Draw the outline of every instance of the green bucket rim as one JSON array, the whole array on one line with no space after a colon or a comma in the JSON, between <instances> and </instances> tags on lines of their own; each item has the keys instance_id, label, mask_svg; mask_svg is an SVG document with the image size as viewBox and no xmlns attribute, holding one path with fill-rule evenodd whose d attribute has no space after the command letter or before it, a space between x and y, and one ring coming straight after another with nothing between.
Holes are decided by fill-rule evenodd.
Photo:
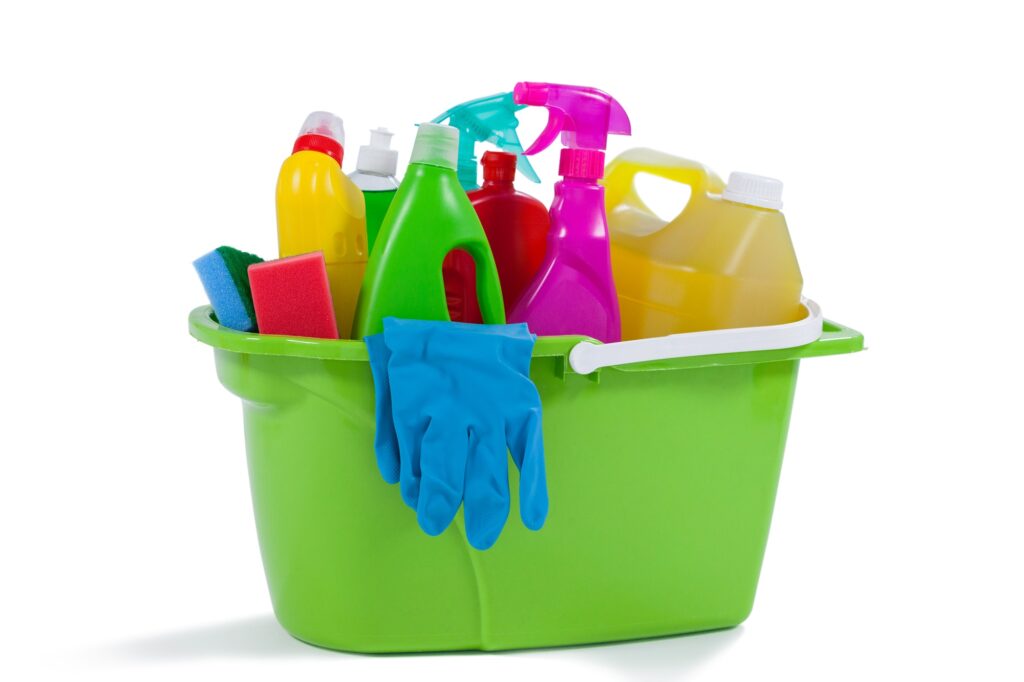
<instances>
[{"instance_id":1,"label":"green bucket rim","mask_svg":"<svg viewBox=\"0 0 1024 682\"><path fill-rule=\"evenodd\" d=\"M337 340L240 332L220 325L215 321L211 306L203 305L192 310L189 316L189 333L197 340L216 349L235 353L352 362L369 362L366 345L360 340ZM696 356L612 366L605 368L620 371L648 371L773 362L858 352L864 349L864 338L860 332L841 324L825 320L821 337L812 343L789 348ZM572 374L568 358L573 347L580 342L601 343L586 336L539 336L533 350L533 358L562 358L565 371Z\"/></svg>"}]
</instances>

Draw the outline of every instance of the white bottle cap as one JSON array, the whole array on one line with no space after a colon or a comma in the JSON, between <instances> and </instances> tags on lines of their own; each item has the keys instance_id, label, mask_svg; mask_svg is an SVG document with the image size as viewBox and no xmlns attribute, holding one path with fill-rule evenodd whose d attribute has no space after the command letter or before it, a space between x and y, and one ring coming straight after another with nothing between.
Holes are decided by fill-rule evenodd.
<instances>
[{"instance_id":1,"label":"white bottle cap","mask_svg":"<svg viewBox=\"0 0 1024 682\"><path fill-rule=\"evenodd\" d=\"M459 130L451 126L428 123L420 123L410 158L410 163L418 163L437 166L455 170L458 156Z\"/></svg>"},{"instance_id":2,"label":"white bottle cap","mask_svg":"<svg viewBox=\"0 0 1024 682\"><path fill-rule=\"evenodd\" d=\"M398 154L397 150L390 149L390 143L393 133L384 128L378 128L370 131L370 144L360 146L357 159L356 171L385 176L394 176L397 171L397 164Z\"/></svg>"},{"instance_id":3,"label":"white bottle cap","mask_svg":"<svg viewBox=\"0 0 1024 682\"><path fill-rule=\"evenodd\" d=\"M782 209L782 195L783 183L779 180L747 173L732 172L729 177L727 185L721 196L728 201L765 208L778 210Z\"/></svg>"},{"instance_id":4,"label":"white bottle cap","mask_svg":"<svg viewBox=\"0 0 1024 682\"><path fill-rule=\"evenodd\" d=\"M300 131L299 136L310 134L322 135L333 139L343 146L345 142L344 126L341 118L329 112L323 111L315 111L308 115Z\"/></svg>"}]
</instances>

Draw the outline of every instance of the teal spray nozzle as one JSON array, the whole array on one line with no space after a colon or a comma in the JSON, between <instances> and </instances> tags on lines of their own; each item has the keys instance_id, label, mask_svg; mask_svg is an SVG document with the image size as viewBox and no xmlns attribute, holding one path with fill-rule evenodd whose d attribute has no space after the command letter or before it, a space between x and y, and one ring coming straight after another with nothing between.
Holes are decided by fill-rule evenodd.
<instances>
[{"instance_id":1,"label":"teal spray nozzle","mask_svg":"<svg viewBox=\"0 0 1024 682\"><path fill-rule=\"evenodd\" d=\"M475 154L475 143L480 142L491 142L503 151L517 154L517 168L532 182L539 183L540 179L525 156L523 148L516 133L518 122L515 113L527 105L514 103L513 93L509 92L471 100L455 106L434 119L432 123L442 123L447 120L449 125L459 130L457 177L462 187L467 191L478 189L477 176L478 163Z\"/></svg>"}]
</instances>

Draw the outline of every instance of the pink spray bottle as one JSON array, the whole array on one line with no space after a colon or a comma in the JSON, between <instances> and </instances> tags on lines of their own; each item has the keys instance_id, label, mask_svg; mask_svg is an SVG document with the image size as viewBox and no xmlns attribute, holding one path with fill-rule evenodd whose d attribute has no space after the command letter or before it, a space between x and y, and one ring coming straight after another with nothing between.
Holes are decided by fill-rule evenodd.
<instances>
[{"instance_id":1,"label":"pink spray bottle","mask_svg":"<svg viewBox=\"0 0 1024 682\"><path fill-rule=\"evenodd\" d=\"M604 342L615 342L621 339L620 313L611 267L609 236L605 210L604 187L597 183L604 173L604 152L609 134L630 135L630 122L622 106L609 95L595 88L521 81L514 87L514 103L548 107L549 118L546 128L525 154L532 155L547 148L560 132L562 145L559 174L563 177L555 186L555 195L550 210L551 226L548 233L545 259L534 279L519 299L508 318L508 322L526 322L533 333L541 335L585 335Z\"/></svg>"}]
</instances>

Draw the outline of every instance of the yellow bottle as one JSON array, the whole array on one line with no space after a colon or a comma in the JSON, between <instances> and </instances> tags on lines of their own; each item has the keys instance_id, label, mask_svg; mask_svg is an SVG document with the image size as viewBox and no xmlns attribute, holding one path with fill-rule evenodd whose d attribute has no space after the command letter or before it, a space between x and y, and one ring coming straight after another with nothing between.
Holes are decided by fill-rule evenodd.
<instances>
[{"instance_id":1,"label":"yellow bottle","mask_svg":"<svg viewBox=\"0 0 1024 682\"><path fill-rule=\"evenodd\" d=\"M340 339L350 338L355 308L367 261L366 215L363 194L341 170L343 154L344 132L342 119L327 112L313 112L307 119L294 146L292 155L282 165L276 189L277 220L280 258L321 250L324 254Z\"/></svg>"},{"instance_id":2,"label":"yellow bottle","mask_svg":"<svg viewBox=\"0 0 1024 682\"><path fill-rule=\"evenodd\" d=\"M648 149L633 149L622 154L610 163L604 179L613 271L619 298L624 340L703 330L779 324L796 321L807 315L801 301L802 278L781 206L781 181L733 172L726 187L718 176L698 163ZM690 186L692 196L677 218L667 222L659 218L637 195L635 176L645 173Z\"/></svg>"}]
</instances>

